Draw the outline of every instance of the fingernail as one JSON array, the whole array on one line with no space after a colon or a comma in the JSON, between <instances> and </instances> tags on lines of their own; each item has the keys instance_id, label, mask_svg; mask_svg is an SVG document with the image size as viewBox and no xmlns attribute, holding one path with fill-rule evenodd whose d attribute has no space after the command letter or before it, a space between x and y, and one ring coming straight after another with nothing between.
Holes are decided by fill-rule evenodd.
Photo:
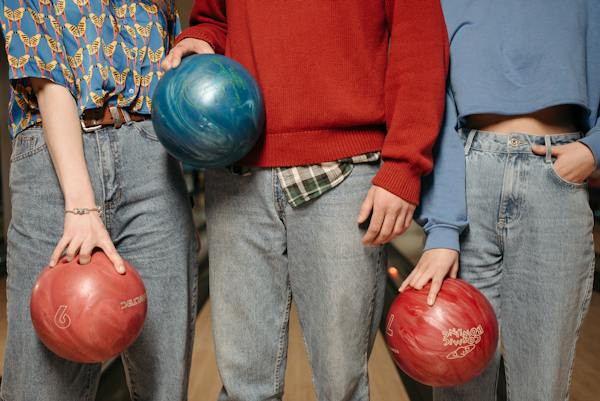
<instances>
[{"instance_id":1,"label":"fingernail","mask_svg":"<svg viewBox=\"0 0 600 401\"><path fill-rule=\"evenodd\" d=\"M434 303L433 298L428 298L427 303L429 306L433 306Z\"/></svg>"},{"instance_id":2,"label":"fingernail","mask_svg":"<svg viewBox=\"0 0 600 401\"><path fill-rule=\"evenodd\" d=\"M118 267L118 271L120 274L124 274L125 272L125 267L122 265L121 265Z\"/></svg>"}]
</instances>

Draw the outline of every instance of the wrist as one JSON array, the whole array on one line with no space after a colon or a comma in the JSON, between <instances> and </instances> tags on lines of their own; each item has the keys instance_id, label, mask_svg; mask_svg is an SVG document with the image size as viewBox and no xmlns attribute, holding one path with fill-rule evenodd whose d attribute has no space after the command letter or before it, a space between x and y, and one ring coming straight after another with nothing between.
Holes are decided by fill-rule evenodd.
<instances>
[{"instance_id":1,"label":"wrist","mask_svg":"<svg viewBox=\"0 0 600 401\"><path fill-rule=\"evenodd\" d=\"M85 208L92 209L98 206L93 196L79 194L75 194L71 196L65 196L65 210L69 210L77 208Z\"/></svg>"}]
</instances>

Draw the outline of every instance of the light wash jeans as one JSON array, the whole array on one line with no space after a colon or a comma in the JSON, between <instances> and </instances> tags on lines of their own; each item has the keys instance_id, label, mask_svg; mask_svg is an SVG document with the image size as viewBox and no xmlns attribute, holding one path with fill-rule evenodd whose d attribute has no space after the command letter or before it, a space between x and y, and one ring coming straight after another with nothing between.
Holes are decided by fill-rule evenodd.
<instances>
[{"instance_id":1,"label":"light wash jeans","mask_svg":"<svg viewBox=\"0 0 600 401\"><path fill-rule=\"evenodd\" d=\"M209 245L210 285L213 329L218 367L224 386L219 401L238 401L282 400L287 350L289 310L292 298L297 307L311 366L318 400L341 401L369 400L367 360L377 332L381 315L385 282L385 257L382 247L364 247L360 241L365 232L356 223L361 203L366 196L378 165L357 164L345 182L307 204L295 209L288 205L274 169L254 169L249 176L234 175L225 170L206 171L206 204Z\"/></svg>"},{"instance_id":2,"label":"light wash jeans","mask_svg":"<svg viewBox=\"0 0 600 401\"><path fill-rule=\"evenodd\" d=\"M150 121L125 125L119 129L107 128L83 135L85 155L97 202L105 208L104 221L120 255L138 269L144 281L148 296L148 314L141 336L122 356L132 399L136 401L179 401L186 400L196 306L196 289L195 239L189 202L179 163L169 156L157 140ZM8 332L1 395L3 401L94 401L101 370L100 364L77 364L61 359L45 348L36 336L30 319L29 304L31 291L38 274L45 265L63 232L64 210L63 196L40 128L33 127L23 132L14 140L10 175L13 210L8 236Z\"/></svg>"},{"instance_id":3,"label":"light wash jeans","mask_svg":"<svg viewBox=\"0 0 600 401\"><path fill-rule=\"evenodd\" d=\"M467 201L470 226L462 242L460 276L480 289L494 305L501 328L501 339L498 353L488 369L479 377L464 385L455 388L434 390L434 400L439 401L490 401L496 399L500 354L504 357L508 401L567 401L577 336L591 297L594 257L592 232L593 218L588 202L587 185L567 182L555 172L551 155L537 156L530 151L533 144L552 146L568 144L578 139L579 134L545 136L509 135L473 131L464 133L467 168Z\"/></svg>"}]
</instances>

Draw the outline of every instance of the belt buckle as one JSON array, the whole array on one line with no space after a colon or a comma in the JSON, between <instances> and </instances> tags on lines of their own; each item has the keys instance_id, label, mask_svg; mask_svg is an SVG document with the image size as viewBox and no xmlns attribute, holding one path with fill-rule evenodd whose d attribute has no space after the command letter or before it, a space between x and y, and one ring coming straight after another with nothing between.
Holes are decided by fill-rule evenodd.
<instances>
[{"instance_id":1,"label":"belt buckle","mask_svg":"<svg viewBox=\"0 0 600 401\"><path fill-rule=\"evenodd\" d=\"M82 129L85 133L90 133L95 131L101 128L103 126L100 124L89 127L86 126L84 120L80 120L81 125Z\"/></svg>"}]
</instances>

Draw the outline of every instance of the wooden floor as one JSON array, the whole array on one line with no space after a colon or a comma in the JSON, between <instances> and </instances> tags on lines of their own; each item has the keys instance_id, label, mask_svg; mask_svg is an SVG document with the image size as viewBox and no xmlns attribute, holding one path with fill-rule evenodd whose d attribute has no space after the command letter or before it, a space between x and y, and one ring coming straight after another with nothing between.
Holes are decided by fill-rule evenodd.
<instances>
[{"instance_id":1,"label":"wooden floor","mask_svg":"<svg viewBox=\"0 0 600 401\"><path fill-rule=\"evenodd\" d=\"M210 308L207 304L201 312L196 327L196 340L193 357L189 397L190 401L216 400L221 384L215 365L215 360L210 327ZM315 397L311 377L311 372L304 348L302 336L294 307L290 317L290 335L288 351L288 367L286 372L284 401L314 401ZM369 364L369 374L371 381L371 401L409 401L408 397L386 348L383 339L379 334Z\"/></svg>"}]
</instances>

